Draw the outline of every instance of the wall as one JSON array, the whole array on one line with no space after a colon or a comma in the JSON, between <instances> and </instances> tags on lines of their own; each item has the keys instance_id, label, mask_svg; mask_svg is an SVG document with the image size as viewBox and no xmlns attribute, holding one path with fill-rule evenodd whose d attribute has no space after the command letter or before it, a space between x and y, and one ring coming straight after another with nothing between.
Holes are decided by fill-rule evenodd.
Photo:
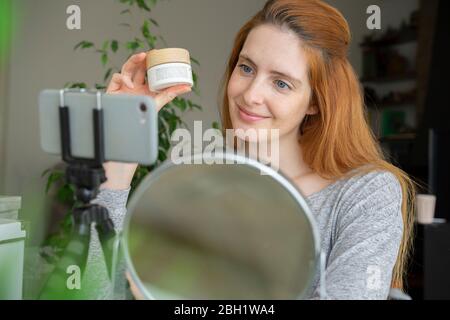
<instances>
[{"instance_id":1,"label":"wall","mask_svg":"<svg viewBox=\"0 0 450 320\"><path fill-rule=\"evenodd\" d=\"M82 40L90 40L98 43L105 38L127 39L128 35L127 29L117 25L124 20L119 14L123 7L118 1L104 0L91 1L87 0L19 0L14 1L21 13L19 21L20 29L13 44L7 93L7 111L0 114L7 121L8 126L2 128L6 142L4 157L5 176L0 176L0 193L19 195L30 185L39 192L44 183L40 175L45 169L60 161L58 157L48 155L41 151L39 141L37 99L39 91L45 88L60 88L68 81L83 81L93 84L101 81L103 71L98 60L98 55L90 51L73 52L74 45ZM261 8L266 0L188 0L165 0L155 8L154 16L160 24L161 31L170 46L187 47L202 64L199 70L201 97L189 96L205 107L203 112L188 114L185 120L190 125L194 119L203 119L207 125L218 119L218 107L217 100L218 88L232 44L233 38L243 23ZM382 10L382 33L388 25L397 26L403 18L407 18L412 10L418 6L418 0L329 0L328 2L341 10L349 22L353 33L353 40L349 57L357 72L361 71L361 55L358 45L366 32L366 7L371 4L378 4ZM66 7L71 4L79 4L82 11L82 31L71 31L66 29ZM120 66L125 60L127 53L123 52L116 60L116 64Z\"/></svg>"}]
</instances>

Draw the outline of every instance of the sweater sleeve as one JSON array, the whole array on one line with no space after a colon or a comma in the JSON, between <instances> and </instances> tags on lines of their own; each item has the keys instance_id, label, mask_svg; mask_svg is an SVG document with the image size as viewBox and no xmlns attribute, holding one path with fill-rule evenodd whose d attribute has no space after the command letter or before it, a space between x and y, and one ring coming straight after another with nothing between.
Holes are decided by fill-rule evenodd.
<instances>
[{"instance_id":1,"label":"sweater sleeve","mask_svg":"<svg viewBox=\"0 0 450 320\"><path fill-rule=\"evenodd\" d=\"M400 184L394 175L386 171L373 177L349 197L339 212L336 220L335 233L332 239L332 247L326 260L325 277L327 299L387 299L389 293L394 265L396 261L403 231L403 223L401 211L402 193ZM312 298L319 298L320 288L316 288Z\"/></svg>"},{"instance_id":2,"label":"sweater sleeve","mask_svg":"<svg viewBox=\"0 0 450 320\"><path fill-rule=\"evenodd\" d=\"M116 231L120 231L122 230L125 217L126 213L126 206L129 193L131 189L121 190L117 190L101 189L97 197L92 203L100 204L108 209L110 216L114 223Z\"/></svg>"}]
</instances>

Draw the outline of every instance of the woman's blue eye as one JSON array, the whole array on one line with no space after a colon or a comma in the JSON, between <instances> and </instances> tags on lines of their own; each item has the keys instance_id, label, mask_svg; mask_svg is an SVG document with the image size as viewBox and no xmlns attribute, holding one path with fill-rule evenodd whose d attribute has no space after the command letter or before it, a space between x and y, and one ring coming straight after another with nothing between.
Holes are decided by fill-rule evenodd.
<instances>
[{"instance_id":1,"label":"woman's blue eye","mask_svg":"<svg viewBox=\"0 0 450 320\"><path fill-rule=\"evenodd\" d=\"M291 87L285 82L281 80L276 80L277 87L281 89L291 89ZM249 74L253 71L252 68L244 64L240 64L239 67L245 74Z\"/></svg>"},{"instance_id":2,"label":"woman's blue eye","mask_svg":"<svg viewBox=\"0 0 450 320\"><path fill-rule=\"evenodd\" d=\"M276 82L277 86L281 89L290 89L289 85L288 85L283 81L279 80L276 80Z\"/></svg>"},{"instance_id":3,"label":"woman's blue eye","mask_svg":"<svg viewBox=\"0 0 450 320\"><path fill-rule=\"evenodd\" d=\"M248 66L244 64L240 64L242 65L239 65L240 69L245 73L251 73L252 69Z\"/></svg>"}]
</instances>

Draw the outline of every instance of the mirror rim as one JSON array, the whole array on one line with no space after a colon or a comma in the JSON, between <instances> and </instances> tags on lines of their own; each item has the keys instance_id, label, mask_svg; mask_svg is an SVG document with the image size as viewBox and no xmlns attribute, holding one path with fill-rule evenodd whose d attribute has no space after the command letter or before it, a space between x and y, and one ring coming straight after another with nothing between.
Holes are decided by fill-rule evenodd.
<instances>
[{"instance_id":1,"label":"mirror rim","mask_svg":"<svg viewBox=\"0 0 450 320\"><path fill-rule=\"evenodd\" d=\"M205 154L199 153L180 158L180 161L190 160L191 165L196 165L195 160L202 160L200 165L204 164L205 159L209 160L222 159L224 165L245 164L258 170L274 179L287 191L303 210L310 225L313 238L314 251L314 261L311 274L308 285L305 289L310 289L314 278L314 273L318 266L320 261L320 251L321 253L319 230L317 226L316 221L302 193L288 177L272 168L253 159L236 153L216 151L213 153ZM161 175L172 168L180 165L173 163L169 158L144 178L131 197L127 209L121 235L122 241L122 250L127 268L132 280L144 298L148 300L157 300L152 293L147 290L138 276L128 250L128 235L131 218L133 216L134 210L142 196ZM296 299L301 299L301 297L307 290L300 292ZM227 164L227 161L232 161L232 164ZM183 163L181 165L187 165Z\"/></svg>"}]
</instances>

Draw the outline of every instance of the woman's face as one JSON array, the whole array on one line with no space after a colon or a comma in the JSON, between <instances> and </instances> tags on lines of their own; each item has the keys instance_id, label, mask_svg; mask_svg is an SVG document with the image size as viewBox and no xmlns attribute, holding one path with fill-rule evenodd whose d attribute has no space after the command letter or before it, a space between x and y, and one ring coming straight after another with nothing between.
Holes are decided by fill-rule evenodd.
<instances>
[{"instance_id":1,"label":"woman's face","mask_svg":"<svg viewBox=\"0 0 450 320\"><path fill-rule=\"evenodd\" d=\"M238 62L229 81L227 89L231 122L234 129L279 129L280 139L287 136L293 135L297 136L300 124L306 114L312 114L316 112L315 108L309 106L311 91L308 79L307 61L299 39L293 32L284 30L276 26L266 24L254 28L249 34L241 52Z\"/></svg>"}]
</instances>

